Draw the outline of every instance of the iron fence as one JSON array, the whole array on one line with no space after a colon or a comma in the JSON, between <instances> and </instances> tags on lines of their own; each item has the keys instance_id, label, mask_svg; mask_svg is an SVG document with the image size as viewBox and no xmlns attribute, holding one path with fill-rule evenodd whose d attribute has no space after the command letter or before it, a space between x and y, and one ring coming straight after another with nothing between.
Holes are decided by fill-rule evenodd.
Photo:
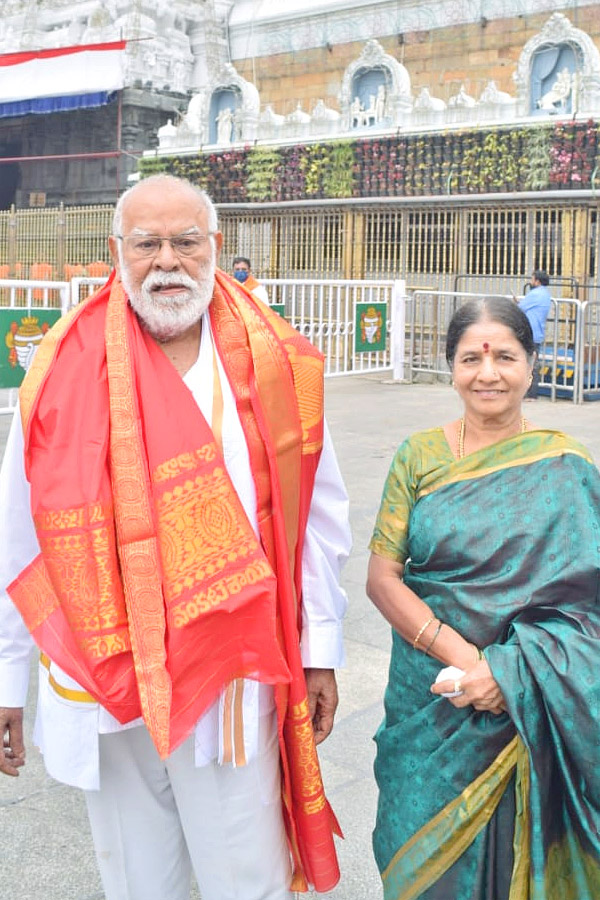
<instances>
[{"instance_id":1,"label":"iron fence","mask_svg":"<svg viewBox=\"0 0 600 900\"><path fill-rule=\"evenodd\" d=\"M579 392L579 400L600 400L600 300L586 301L582 305L579 364L580 377L578 386Z\"/></svg>"},{"instance_id":2,"label":"iron fence","mask_svg":"<svg viewBox=\"0 0 600 900\"><path fill-rule=\"evenodd\" d=\"M597 301L600 270L600 232L596 202L590 197L564 199L557 195L499 198L455 195L439 198L376 198L371 200L309 201L275 204L220 205L219 213L224 239L221 266L228 271L235 255L249 256L255 275L260 278L351 280L391 280L401 278L417 288L502 294L521 293L534 268L546 269L563 296ZM115 207L108 205L0 211L0 278L17 277L41 280L68 280L77 276L100 277L107 275L110 263L107 240Z\"/></svg>"},{"instance_id":3,"label":"iron fence","mask_svg":"<svg viewBox=\"0 0 600 900\"><path fill-rule=\"evenodd\" d=\"M400 281L342 280L337 281L315 280L265 279L263 283L269 292L269 300L294 328L310 340L325 356L325 376L353 374L391 370L397 358L401 366L404 362L403 341L395 344L391 336L396 325L397 311L405 299L404 283ZM373 309L373 338L377 330L377 316L381 311L380 338L373 344L379 348L371 350L367 334L363 341L358 333L365 316Z\"/></svg>"},{"instance_id":4,"label":"iron fence","mask_svg":"<svg viewBox=\"0 0 600 900\"><path fill-rule=\"evenodd\" d=\"M420 375L448 381L449 373L445 358L445 342L449 321L460 303L482 295L471 292L408 289L402 280L265 279L271 305L324 354L326 377L390 371L395 379L412 381ZM4 317L6 357L0 357L0 414L13 411L16 400L17 374L22 376L48 322L42 320L60 316L103 283L106 279L77 276L69 282L30 281L10 279L0 280L0 320ZM600 300L582 301L576 298L553 298L541 352L541 372L540 393L546 393L551 399L568 398L575 402L600 398Z\"/></svg>"}]
</instances>

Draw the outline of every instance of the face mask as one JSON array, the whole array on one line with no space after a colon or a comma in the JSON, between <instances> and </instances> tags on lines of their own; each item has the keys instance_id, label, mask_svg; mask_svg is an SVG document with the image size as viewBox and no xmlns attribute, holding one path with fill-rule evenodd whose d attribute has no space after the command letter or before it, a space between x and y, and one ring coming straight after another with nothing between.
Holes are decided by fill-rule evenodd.
<instances>
[{"instance_id":1,"label":"face mask","mask_svg":"<svg viewBox=\"0 0 600 900\"><path fill-rule=\"evenodd\" d=\"M243 283L247 280L249 273L247 270L235 270L233 273L235 279L242 283Z\"/></svg>"}]
</instances>

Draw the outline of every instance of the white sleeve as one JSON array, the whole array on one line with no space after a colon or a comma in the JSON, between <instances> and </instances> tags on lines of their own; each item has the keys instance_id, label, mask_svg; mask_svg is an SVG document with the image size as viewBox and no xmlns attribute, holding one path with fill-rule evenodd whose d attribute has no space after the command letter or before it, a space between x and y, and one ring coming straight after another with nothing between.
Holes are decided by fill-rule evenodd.
<instances>
[{"instance_id":1,"label":"white sleeve","mask_svg":"<svg viewBox=\"0 0 600 900\"><path fill-rule=\"evenodd\" d=\"M335 668L345 664L342 630L342 620L346 610L347 598L339 583L341 570L350 552L351 540L349 521L349 503L328 429L325 422L323 447L317 470L307 525L302 561L303 591L301 652L304 667Z\"/></svg>"},{"instance_id":2,"label":"white sleeve","mask_svg":"<svg viewBox=\"0 0 600 900\"><path fill-rule=\"evenodd\" d=\"M265 304L269 305L269 298L267 290L265 286L261 284L259 284L252 290L252 294Z\"/></svg>"},{"instance_id":3,"label":"white sleeve","mask_svg":"<svg viewBox=\"0 0 600 900\"><path fill-rule=\"evenodd\" d=\"M0 472L0 593L0 706L24 707L27 695L30 657L34 643L17 609L5 589L14 579L40 552L30 508L30 489L25 475L22 426L18 408L14 415Z\"/></svg>"}]
</instances>

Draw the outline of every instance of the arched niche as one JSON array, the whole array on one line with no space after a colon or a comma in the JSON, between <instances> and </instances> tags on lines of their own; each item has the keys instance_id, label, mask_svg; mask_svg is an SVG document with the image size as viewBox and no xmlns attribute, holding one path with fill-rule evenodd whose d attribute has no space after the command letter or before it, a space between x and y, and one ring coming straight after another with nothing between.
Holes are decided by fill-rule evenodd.
<instances>
[{"instance_id":1,"label":"arched niche","mask_svg":"<svg viewBox=\"0 0 600 900\"><path fill-rule=\"evenodd\" d=\"M376 126L387 127L400 124L405 116L412 108L412 100L409 74L405 67L390 55L385 53L378 41L372 40L367 42L360 56L348 66L344 74L340 96L340 102L343 130L354 130Z\"/></svg>"},{"instance_id":2,"label":"arched niche","mask_svg":"<svg viewBox=\"0 0 600 900\"><path fill-rule=\"evenodd\" d=\"M518 110L520 115L542 116L597 112L600 107L600 53L591 38L583 31L574 27L567 17L560 13L554 13L539 33L529 40L523 49L514 78L517 86Z\"/></svg>"},{"instance_id":3,"label":"arched niche","mask_svg":"<svg viewBox=\"0 0 600 900\"><path fill-rule=\"evenodd\" d=\"M205 96L203 116L208 143L213 144L225 144L237 141L254 141L256 137L260 103L259 95L255 86L241 77L230 63L226 63L207 87ZM231 120L228 124L229 116Z\"/></svg>"},{"instance_id":4,"label":"arched niche","mask_svg":"<svg viewBox=\"0 0 600 900\"><path fill-rule=\"evenodd\" d=\"M235 86L216 89L211 95L209 113L209 128L208 143L223 145L237 141L241 137L238 133L239 128L237 118L237 114L241 104L241 91Z\"/></svg>"}]
</instances>

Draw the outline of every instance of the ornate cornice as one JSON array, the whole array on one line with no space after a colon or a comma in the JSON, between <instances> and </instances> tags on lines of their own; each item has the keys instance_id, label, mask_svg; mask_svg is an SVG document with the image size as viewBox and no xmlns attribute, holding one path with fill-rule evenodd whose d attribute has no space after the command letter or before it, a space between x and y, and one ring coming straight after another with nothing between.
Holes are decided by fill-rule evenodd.
<instances>
[{"instance_id":1,"label":"ornate cornice","mask_svg":"<svg viewBox=\"0 0 600 900\"><path fill-rule=\"evenodd\" d=\"M448 27L527 15L540 15L569 10L571 6L559 0L484 0L475 4L470 0L433 0L429 3L412 1L382 0L373 2L357 0L353 3L349 1L344 7L320 11L313 6L304 14L286 12L286 4L281 4L278 12L260 14L261 4L256 16L243 22L233 14L230 27L230 41L232 60L237 60L283 53L292 53L308 49L385 37ZM578 8L597 5L597 0L578 0Z\"/></svg>"}]
</instances>

